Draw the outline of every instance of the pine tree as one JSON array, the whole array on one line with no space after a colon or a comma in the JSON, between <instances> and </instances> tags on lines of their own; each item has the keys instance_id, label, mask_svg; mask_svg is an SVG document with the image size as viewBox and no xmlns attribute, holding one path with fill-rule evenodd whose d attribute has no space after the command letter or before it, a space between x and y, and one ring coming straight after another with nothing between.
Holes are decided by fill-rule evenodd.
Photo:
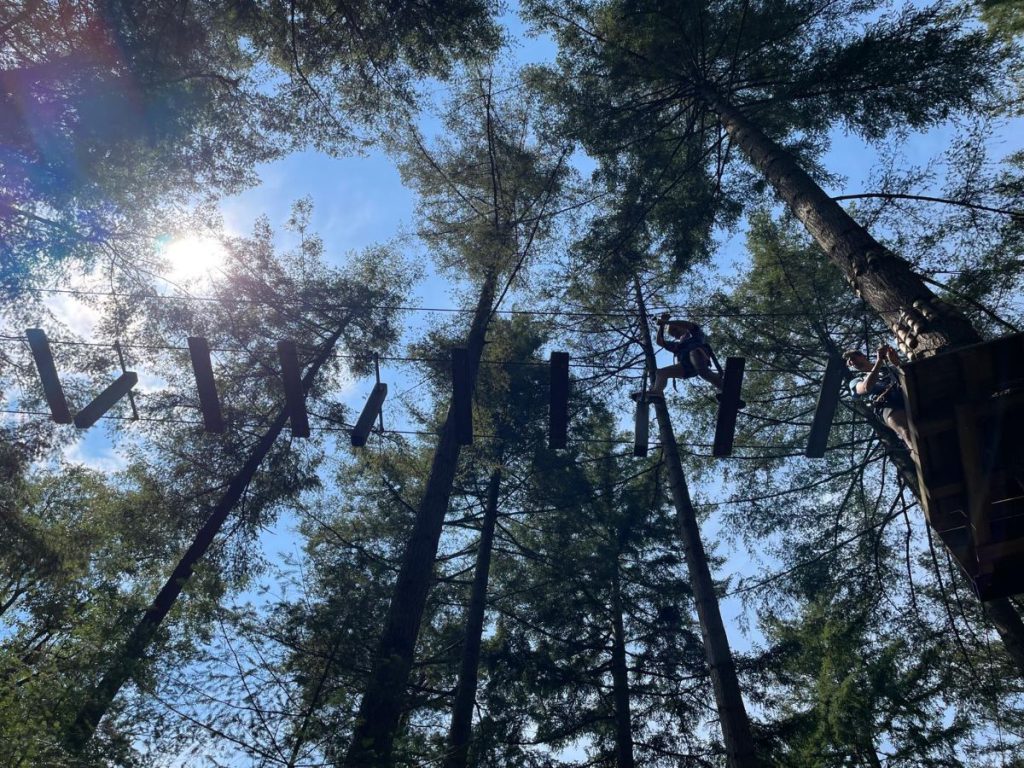
<instances>
[{"instance_id":1,"label":"pine tree","mask_svg":"<svg viewBox=\"0 0 1024 768\"><path fill-rule=\"evenodd\" d=\"M530 131L529 104L497 99L490 75L480 75L471 80L464 95L447 115L446 128L454 139L438 141L438 148L428 151L417 134L409 137L403 175L421 192L422 236L443 268L470 275L477 287L477 296L465 344L471 392L475 387L490 320L505 291L518 279L552 227L548 212L566 173L564 153L536 143ZM344 764L350 767L390 764L416 644L440 538L462 449L451 409L445 419L400 568L369 682L360 705L356 727Z\"/></svg>"},{"instance_id":2,"label":"pine tree","mask_svg":"<svg viewBox=\"0 0 1024 768\"><path fill-rule=\"evenodd\" d=\"M275 336L303 339L300 366L303 392L310 404L328 397L342 368L339 348L357 352L349 370L366 372L370 363L367 348L382 347L395 338L389 313L369 307L396 306L404 279L396 264L386 275L380 269L380 252L353 259L344 271L326 269L319 260L323 246L300 227L301 244L295 253L277 260L269 227L264 222L252 239L241 238L225 243L231 260L223 280L212 287L212 302L163 302L154 295L145 296L157 306L138 320L163 337L177 335L175 345L147 347L162 356L167 378L182 387L155 396L149 413L173 414L195 402L180 392L196 392L179 334L205 334L212 343L241 351L234 370L220 371L220 394L226 406L228 429L214 440L195 440L193 422L151 421L156 459L142 470L150 478L163 477L168 513L180 526L169 543L176 563L143 615L129 611L127 638L115 646L111 642L102 671L82 695L77 715L67 729L66 740L72 752L82 752L123 685L142 671L169 615L185 587L194 588L193 574L206 570L206 556L212 547L221 560L223 581L199 579L206 589L223 590L226 584L243 585L250 570L237 560L262 526L273 519L282 504L316 484L314 455L309 451L301 457L279 438L291 416L283 396ZM244 496L245 503L233 531L241 549L216 543L229 516L235 514Z\"/></svg>"},{"instance_id":3,"label":"pine tree","mask_svg":"<svg viewBox=\"0 0 1024 768\"><path fill-rule=\"evenodd\" d=\"M717 6L652 2L578 3L571 14L540 2L531 6L534 17L558 35L562 50L561 71L537 78L567 113L563 128L601 161L609 179L628 170L621 207L660 224L676 213L680 224L664 223L659 227L672 245L682 240L694 217L692 196L679 206L677 189L701 185L729 214L740 197L725 175L737 150L801 221L856 292L881 316L904 350L912 356L932 354L940 348L979 341L979 335L956 309L937 298L900 257L886 249L823 191L806 170L808 154L821 146L828 129L840 123L870 139L881 139L895 127L926 128L956 112L982 108L987 95L994 91L1004 56L986 35L968 25L965 12L938 5L895 11L884 3L732 4Z\"/></svg>"}]
</instances>

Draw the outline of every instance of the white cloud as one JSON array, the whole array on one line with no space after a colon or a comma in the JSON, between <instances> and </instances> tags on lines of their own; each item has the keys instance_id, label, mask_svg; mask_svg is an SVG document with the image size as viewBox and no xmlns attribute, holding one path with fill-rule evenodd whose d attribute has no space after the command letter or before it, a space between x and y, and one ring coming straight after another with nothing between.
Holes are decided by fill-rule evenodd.
<instances>
[{"instance_id":1,"label":"white cloud","mask_svg":"<svg viewBox=\"0 0 1024 768\"><path fill-rule=\"evenodd\" d=\"M64 325L73 333L85 338L92 338L93 331L100 319L100 312L95 308L85 303L75 296L67 294L52 294L44 299L44 304L53 315L55 319Z\"/></svg>"},{"instance_id":2,"label":"white cloud","mask_svg":"<svg viewBox=\"0 0 1024 768\"><path fill-rule=\"evenodd\" d=\"M128 462L122 454L100 436L98 438L86 433L83 438L67 448L64 454L64 459L69 463L83 466L105 474L113 474L126 468Z\"/></svg>"}]
</instances>

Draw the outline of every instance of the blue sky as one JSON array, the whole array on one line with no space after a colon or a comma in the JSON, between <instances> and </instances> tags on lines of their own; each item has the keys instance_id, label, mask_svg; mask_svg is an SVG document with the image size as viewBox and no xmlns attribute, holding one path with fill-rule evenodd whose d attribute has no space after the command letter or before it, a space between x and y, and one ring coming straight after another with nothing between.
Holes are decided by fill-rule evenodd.
<instances>
[{"instance_id":1,"label":"blue sky","mask_svg":"<svg viewBox=\"0 0 1024 768\"><path fill-rule=\"evenodd\" d=\"M265 215L276 229L282 226L294 201L307 195L315 202L311 229L323 238L328 258L342 258L345 253L393 240L414 225L415 196L405 188L391 159L378 150L359 157L330 158L311 151L298 153L259 169L260 185L222 201L220 207L228 232L249 233L257 217ZM836 195L867 191L867 179L877 155L860 140L837 132L823 164L831 171L846 178L846 183L829 191ZM125 446L113 443L104 429L94 427L68 452L67 458L110 472L123 465ZM907 162L924 163L944 150L953 134L949 127L910 137L901 150ZM429 274L415 290L409 303L422 306L445 307L454 305L448 283ZM300 545L290 533L292 519L286 518L262 539L270 559ZM550 41L521 40L514 57L518 64L548 60L554 52ZM997 158L1024 146L1018 124L991 138ZM741 649L749 646L749 639L738 631L737 619L742 612L738 599L723 605L732 645ZM742 231L724 242L718 262L724 266L744 259ZM382 378L392 384L392 394L407 383L404 371L383 366ZM373 381L356 382L347 400L357 411ZM83 334L92 341L87 314L77 317ZM64 299L55 303L66 306L71 319L80 310ZM511 31L518 36L523 29L514 17L508 17ZM422 326L423 316L410 318L411 330ZM745 563L735 561L736 569L742 571Z\"/></svg>"}]
</instances>

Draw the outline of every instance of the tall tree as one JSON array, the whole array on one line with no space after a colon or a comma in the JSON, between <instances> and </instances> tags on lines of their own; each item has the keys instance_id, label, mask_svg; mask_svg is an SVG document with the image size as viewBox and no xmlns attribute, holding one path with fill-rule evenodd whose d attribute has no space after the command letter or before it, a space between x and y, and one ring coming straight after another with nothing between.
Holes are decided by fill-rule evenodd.
<instances>
[{"instance_id":1,"label":"tall tree","mask_svg":"<svg viewBox=\"0 0 1024 768\"><path fill-rule=\"evenodd\" d=\"M212 301L169 301L153 294L144 297L156 305L139 321L163 336L192 333L207 335L215 347L221 344L242 354L233 370L219 370L220 396L227 412L227 431L211 441L197 441L191 435L195 421L182 424L172 415L195 402L186 392L195 386L182 346L146 345L152 359L163 363L166 377L181 388L156 394L146 414L163 413L171 417L147 421L154 432L152 444L161 448L150 471L163 474L169 495L180 507L171 513L183 524L174 542L176 565L142 616L129 612L131 628L123 642L110 648L105 668L81 698L79 710L65 738L72 751L82 751L123 685L141 672L171 610L218 538L226 521L245 498L234 532L243 532L242 546L250 545L260 525L271 520L281 504L316 482L312 472L317 460L309 452L301 457L278 439L290 418L295 429L295 416L284 400L276 338L268 338L268 332L302 340L299 362L303 398L329 409L335 380L343 369L337 350L346 349L356 353L349 370L366 372L370 363L368 348L384 347L394 339L393 317L385 308L398 304L404 276L397 263L385 274L379 269L380 251L352 260L344 271L327 269L321 262L322 244L300 227L300 247L277 260L270 228L264 221L253 238L237 238L225 244L230 257L223 280L212 287ZM249 570L226 560L225 581L244 584ZM216 554L242 553L223 542Z\"/></svg>"},{"instance_id":2,"label":"tall tree","mask_svg":"<svg viewBox=\"0 0 1024 768\"><path fill-rule=\"evenodd\" d=\"M471 276L478 291L465 344L471 393L474 389L490 320L506 291L525 274L524 269L551 230L551 207L566 173L565 152L536 144L531 132L529 101L514 104L509 96L497 99L490 76L475 76L446 117L446 128L453 138L440 140L437 148L428 151L419 135L410 136L403 174L421 193L422 235L443 268ZM461 449L454 412L450 409L441 428L436 450L394 588L394 593L345 763L349 768L390 764L419 629Z\"/></svg>"},{"instance_id":3,"label":"tall tree","mask_svg":"<svg viewBox=\"0 0 1024 768\"><path fill-rule=\"evenodd\" d=\"M876 741L877 752L893 762L922 763L955 753L958 761L972 739L981 738L996 707L1012 709L1014 680L1019 679L1019 640L1001 612L1017 615L1010 600L981 605L965 599L966 580L950 571L933 535L912 508L917 479L905 447L869 408L842 398L825 458L809 464L802 456L828 355L886 336L884 325L850 295L836 273L815 254L813 244L791 227L759 214L747 237L751 269L725 291L707 289L694 296L713 317L715 337L748 359L746 414L740 421L736 444L758 447L741 452L745 473L731 474L731 491L723 500L727 520L760 564L757 575L743 580L735 589L756 605L767 636L777 644L770 653L766 672L774 684L767 695L781 713L773 726L787 765L827 753L828 760L869 759L868 745L856 743L855 734L886 731L885 745ZM962 685L964 704L944 719L934 715ZM873 722L843 721L842 711ZM849 663L858 654L867 662L863 667ZM794 700L815 702L813 706L789 706ZM851 695L849 709L839 702ZM1006 652L999 650L996 629Z\"/></svg>"},{"instance_id":4,"label":"tall tree","mask_svg":"<svg viewBox=\"0 0 1024 768\"><path fill-rule=\"evenodd\" d=\"M968 24L967 11L942 4L895 9L886 3L730 3L722 4L616 1L575 4L571 11L541 2L530 4L535 18L557 34L561 47L560 70L540 79L566 111L565 129L608 166L657 175L646 186L646 207L659 208L666 219L676 187L697 174L713 179L718 199L730 197L728 171L736 148L797 216L854 289L880 315L909 355L928 355L945 346L976 342L980 336L957 310L937 298L901 258L882 246L819 187L807 171L808 155L824 143L828 129L839 124L875 140L897 127L926 128L955 112L981 108L997 84L1005 56L986 34ZM660 227L668 235L678 230L670 224Z\"/></svg>"}]
</instances>

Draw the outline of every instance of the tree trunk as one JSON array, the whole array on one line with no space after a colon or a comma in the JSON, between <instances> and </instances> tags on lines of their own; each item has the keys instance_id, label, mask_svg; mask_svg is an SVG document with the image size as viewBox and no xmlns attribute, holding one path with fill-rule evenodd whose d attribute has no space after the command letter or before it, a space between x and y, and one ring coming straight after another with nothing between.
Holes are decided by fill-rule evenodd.
<instances>
[{"instance_id":1,"label":"tree trunk","mask_svg":"<svg viewBox=\"0 0 1024 768\"><path fill-rule=\"evenodd\" d=\"M903 352L912 359L931 355L946 347L970 344L982 340L967 318L951 305L935 296L905 260L883 247L837 203L829 197L800 166L792 154L773 141L740 111L708 86L698 88L699 97L716 113L730 137L804 225L831 261L839 267L858 295L876 311L892 331Z\"/></svg>"},{"instance_id":2,"label":"tree trunk","mask_svg":"<svg viewBox=\"0 0 1024 768\"><path fill-rule=\"evenodd\" d=\"M229 515L249 485L289 418L288 407L283 407L254 448L245 463L237 473L150 606L133 629L121 652L94 688L86 694L85 699L64 739L68 749L76 753L83 750L122 686L134 675L145 656L148 647L194 571L196 565L208 550ZM331 355L343 329L339 328L326 343L302 378L303 393L308 392L318 372Z\"/></svg>"},{"instance_id":3,"label":"tree trunk","mask_svg":"<svg viewBox=\"0 0 1024 768\"><path fill-rule=\"evenodd\" d=\"M728 768L750 768L762 766L755 752L752 734L730 650L696 516L689 493L665 400L654 402L671 495L676 512L676 524L683 546L691 587L693 593L723 735ZM640 284L636 280L635 288L641 324L640 337L649 371L656 371L655 354L648 330L649 324Z\"/></svg>"},{"instance_id":4,"label":"tree trunk","mask_svg":"<svg viewBox=\"0 0 1024 768\"><path fill-rule=\"evenodd\" d=\"M615 724L616 768L635 768L627 658L618 561L616 561L613 576L612 612L613 634L612 661L611 668L613 684L613 693Z\"/></svg>"},{"instance_id":5,"label":"tree trunk","mask_svg":"<svg viewBox=\"0 0 1024 768\"><path fill-rule=\"evenodd\" d=\"M479 661L494 531L498 510L498 500L502 471L498 468L492 472L488 488L487 499L478 548L472 590L468 608L458 682L456 689L448 742L448 748L443 764L444 768L466 768L472 729L472 716L476 698Z\"/></svg>"},{"instance_id":6,"label":"tree trunk","mask_svg":"<svg viewBox=\"0 0 1024 768\"><path fill-rule=\"evenodd\" d=\"M794 157L766 135L740 111L707 87L700 91L701 98L719 117L728 134L802 222L831 261L839 267L855 290L880 316L893 332L903 352L911 359L932 354L944 348L962 346L981 341L981 336L959 311L933 294L906 261L882 246L837 203L828 196L799 165ZM1010 601L1004 598L984 603L985 612L993 622L1010 656L1024 676L1024 623ZM915 470L907 466L909 460L894 459L900 473L920 499ZM897 447L889 430L875 428L890 447ZM901 444L893 457L903 451Z\"/></svg>"},{"instance_id":7,"label":"tree trunk","mask_svg":"<svg viewBox=\"0 0 1024 768\"><path fill-rule=\"evenodd\" d=\"M403 557L388 613L372 666L371 674L360 706L350 746L343 764L346 768L374 768L391 765L393 744L401 715L416 642L430 584L439 541L450 497L461 447L456 437L454 414L450 409L441 430L427 483ZM496 277L492 272L484 282L473 319L467 344L472 389L475 383L495 294Z\"/></svg>"}]
</instances>

